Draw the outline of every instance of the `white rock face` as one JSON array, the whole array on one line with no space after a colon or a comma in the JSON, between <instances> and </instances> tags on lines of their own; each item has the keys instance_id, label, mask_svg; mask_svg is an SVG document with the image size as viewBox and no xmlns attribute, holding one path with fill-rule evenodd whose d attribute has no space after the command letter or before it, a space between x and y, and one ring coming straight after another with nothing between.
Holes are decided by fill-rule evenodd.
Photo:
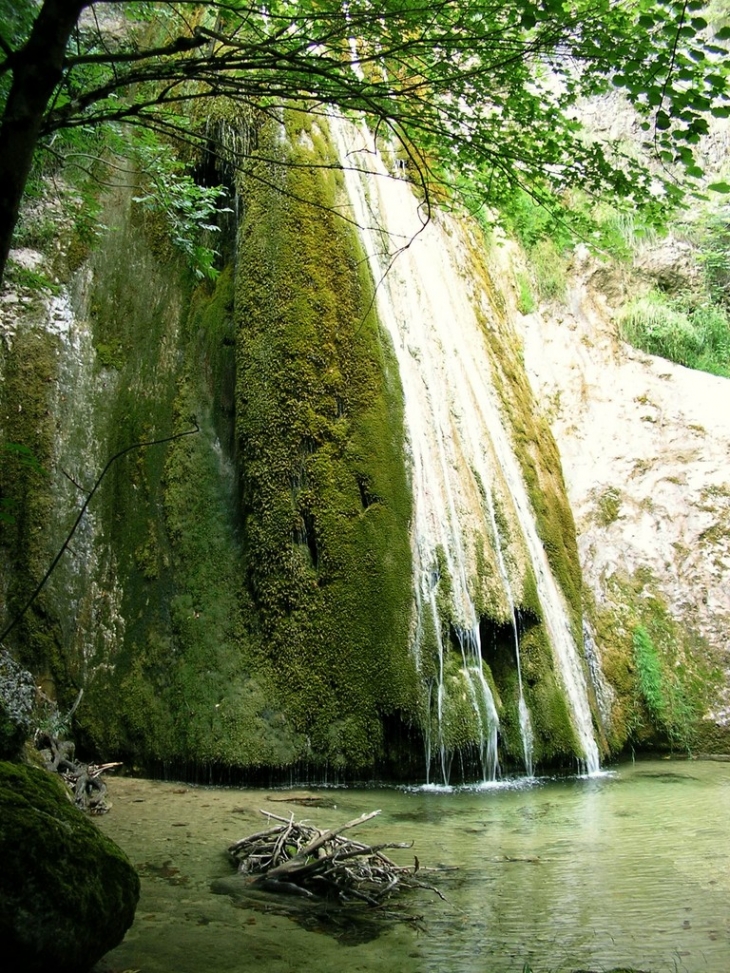
<instances>
[{"instance_id":1,"label":"white rock face","mask_svg":"<svg viewBox=\"0 0 730 973\"><path fill-rule=\"evenodd\" d=\"M561 453L568 492L577 526L584 577L600 604L611 598L606 585L614 574L630 576L647 567L671 614L684 628L705 638L724 657L728 684L707 717L730 724L730 380L691 370L637 351L618 339L611 307L590 283L595 267L586 259L577 268L566 306L523 317L525 361L536 395L549 419ZM616 519L600 515L608 500Z\"/></svg>"}]
</instances>

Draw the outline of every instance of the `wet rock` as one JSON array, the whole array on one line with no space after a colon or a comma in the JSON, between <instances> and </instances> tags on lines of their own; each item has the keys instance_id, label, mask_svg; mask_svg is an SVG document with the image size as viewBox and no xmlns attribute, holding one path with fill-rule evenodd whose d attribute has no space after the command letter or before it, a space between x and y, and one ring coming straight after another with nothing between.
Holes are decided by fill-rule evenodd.
<instances>
[{"instance_id":1,"label":"wet rock","mask_svg":"<svg viewBox=\"0 0 730 973\"><path fill-rule=\"evenodd\" d=\"M84 973L122 940L133 919L139 893L139 878L122 851L85 816L70 803L62 783L41 769L0 761L0 935L4 970L10 973Z\"/></svg>"},{"instance_id":2,"label":"wet rock","mask_svg":"<svg viewBox=\"0 0 730 973\"><path fill-rule=\"evenodd\" d=\"M636 258L636 266L640 273L661 290L671 295L689 291L698 285L701 277L701 269L696 253L691 245L670 236L655 246L645 248Z\"/></svg>"},{"instance_id":3,"label":"wet rock","mask_svg":"<svg viewBox=\"0 0 730 973\"><path fill-rule=\"evenodd\" d=\"M34 681L31 673L21 667L6 650L0 648L0 760L17 759L27 738L30 734L31 718L36 692Z\"/></svg>"}]
</instances>

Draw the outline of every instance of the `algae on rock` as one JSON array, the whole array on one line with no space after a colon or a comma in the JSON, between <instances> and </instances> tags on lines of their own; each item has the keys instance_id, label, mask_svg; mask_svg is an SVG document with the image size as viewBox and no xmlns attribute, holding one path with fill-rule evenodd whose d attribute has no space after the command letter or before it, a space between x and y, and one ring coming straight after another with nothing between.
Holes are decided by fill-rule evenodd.
<instances>
[{"instance_id":1,"label":"algae on rock","mask_svg":"<svg viewBox=\"0 0 730 973\"><path fill-rule=\"evenodd\" d=\"M77 540L14 639L19 656L67 702L86 689L77 716L80 744L143 768L190 776L215 773L278 774L423 776L424 737L436 738L433 688L441 675L448 689L440 732L442 746L468 761L482 731L479 714L468 705L451 563L437 548L429 565L438 584L436 613L415 623L412 444L406 441L398 343L385 335L375 313L373 281L355 227L339 217L349 203L324 120L290 111L282 122L270 118L256 135L261 160L234 188L242 224L220 247L231 258L216 281L192 282L161 235L160 227L120 187L106 198L108 232L77 276L69 336L24 331L5 355L3 433L30 447L48 475L13 462L0 472L0 487L19 513L2 546L4 582L16 604L54 552L36 526L47 519L58 543L80 502L80 491L114 453L132 444L198 431L163 445L131 451L113 465ZM442 220L458 243L464 301L471 304L503 438L512 452L510 477L469 470L468 504L483 514L466 525L463 548L480 645L474 667L496 700L503 760L516 763L522 759L521 692L531 715L536 763L568 763L581 752L539 592L543 560L557 581L575 646L582 645L583 591L574 524L555 441L529 387L522 354L481 240L447 217ZM628 734L603 727L593 704L594 719L603 752L621 747ZM519 522L522 509L536 520L528 541ZM513 478L525 487L518 505L510 491ZM517 670L515 634L523 667Z\"/></svg>"},{"instance_id":2,"label":"algae on rock","mask_svg":"<svg viewBox=\"0 0 730 973\"><path fill-rule=\"evenodd\" d=\"M65 785L46 771L19 764L0 762L0 849L3 865L0 875L0 935L2 939L4 969L12 973L85 973L106 953L121 942L134 917L140 889L139 878L123 852L86 816L70 803Z\"/></svg>"},{"instance_id":3,"label":"algae on rock","mask_svg":"<svg viewBox=\"0 0 730 973\"><path fill-rule=\"evenodd\" d=\"M248 584L260 623L263 648L271 662L286 714L307 738L302 759L336 768L366 768L384 756L383 720L397 714L414 721L417 691L415 667L408 651L412 590L409 534L410 497L405 468L401 395L391 351L372 310L372 288L355 233L335 212L344 192L340 178L326 167L337 165L324 128L304 114L287 115L287 140L280 139L273 122L264 134L269 157L246 187L237 279L238 366L237 385L237 436L242 475L242 529Z\"/></svg>"}]
</instances>

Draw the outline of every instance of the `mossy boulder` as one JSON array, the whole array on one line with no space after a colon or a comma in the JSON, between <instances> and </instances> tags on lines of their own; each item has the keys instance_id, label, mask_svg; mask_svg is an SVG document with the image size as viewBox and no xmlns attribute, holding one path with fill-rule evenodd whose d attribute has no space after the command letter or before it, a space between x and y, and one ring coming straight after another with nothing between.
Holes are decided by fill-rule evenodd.
<instances>
[{"instance_id":1,"label":"mossy boulder","mask_svg":"<svg viewBox=\"0 0 730 973\"><path fill-rule=\"evenodd\" d=\"M22 727L13 719L2 699L0 699L0 759L17 757L19 755L25 740L25 734Z\"/></svg>"},{"instance_id":2,"label":"mossy boulder","mask_svg":"<svg viewBox=\"0 0 730 973\"><path fill-rule=\"evenodd\" d=\"M122 940L133 919L139 895L139 878L122 851L70 802L62 783L43 770L0 761L0 911L0 941L3 947L3 968L10 973L80 973L88 970L106 953Z\"/></svg>"}]
</instances>

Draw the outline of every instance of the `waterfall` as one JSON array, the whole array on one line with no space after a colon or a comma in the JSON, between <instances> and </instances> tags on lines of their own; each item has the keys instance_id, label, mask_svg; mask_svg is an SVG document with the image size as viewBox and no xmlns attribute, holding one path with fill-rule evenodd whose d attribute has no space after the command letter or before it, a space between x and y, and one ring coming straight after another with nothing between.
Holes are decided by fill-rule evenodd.
<instances>
[{"instance_id":1,"label":"waterfall","mask_svg":"<svg viewBox=\"0 0 730 973\"><path fill-rule=\"evenodd\" d=\"M488 500L486 504L488 517L494 541L494 548L497 558L500 576L511 608L511 624L518 681L518 711L524 763L526 774L531 777L533 773L533 751L534 739L529 711L524 694L520 653L519 639L514 600L508 571L505 563L503 550L492 497L488 494Z\"/></svg>"},{"instance_id":2,"label":"waterfall","mask_svg":"<svg viewBox=\"0 0 730 973\"><path fill-rule=\"evenodd\" d=\"M466 272L468 264L460 224L443 214L425 226L408 182L392 177L362 130L333 119L332 130L344 171L354 221L358 224L377 289L377 312L394 345L403 389L414 507L412 536L417 617L413 647L418 667L428 682L427 703L436 727L426 721L426 763L437 758L443 782L448 782L451 754L464 746L457 727L469 704L470 741L477 741L484 778L497 775L497 706L482 661L480 616L501 619L512 626L519 693L519 716L526 773L532 774L532 729L523 691L518 632L507 555L514 559L517 546L534 575L542 616L568 702L586 771L597 771L599 763L585 681L571 633L566 605L552 574L536 526L522 472L505 429L480 319ZM509 548L509 539L499 535L495 505L513 510L522 536ZM489 570L479 569L479 559L490 561Z\"/></svg>"}]
</instances>

